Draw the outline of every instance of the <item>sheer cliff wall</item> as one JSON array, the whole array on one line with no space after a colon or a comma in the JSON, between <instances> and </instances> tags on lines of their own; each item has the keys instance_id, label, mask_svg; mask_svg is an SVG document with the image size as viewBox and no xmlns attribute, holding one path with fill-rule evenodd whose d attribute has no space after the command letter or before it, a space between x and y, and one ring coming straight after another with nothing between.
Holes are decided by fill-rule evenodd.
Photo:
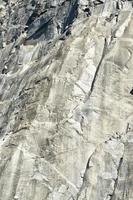
<instances>
[{"instance_id":1,"label":"sheer cliff wall","mask_svg":"<svg viewBox=\"0 0 133 200\"><path fill-rule=\"evenodd\" d=\"M133 194L132 189L133 187L133 89L133 14L132 1L108 0L34 0L0 0L0 57L0 200L133 200Z\"/></svg>"}]
</instances>

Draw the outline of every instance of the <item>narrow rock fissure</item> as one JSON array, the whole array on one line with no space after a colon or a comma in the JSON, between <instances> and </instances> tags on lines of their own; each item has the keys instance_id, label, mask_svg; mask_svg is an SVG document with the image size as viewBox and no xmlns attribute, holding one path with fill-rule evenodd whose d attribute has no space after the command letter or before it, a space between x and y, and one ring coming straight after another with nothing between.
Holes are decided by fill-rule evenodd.
<instances>
[{"instance_id":1,"label":"narrow rock fissure","mask_svg":"<svg viewBox=\"0 0 133 200\"><path fill-rule=\"evenodd\" d=\"M82 192L85 188L86 186L87 188L87 175L88 171L91 166L90 165L90 161L95 152L96 151L94 151L89 158L87 162L85 171L83 177L83 181L78 193L77 196L76 200L78 200Z\"/></svg>"},{"instance_id":2,"label":"narrow rock fissure","mask_svg":"<svg viewBox=\"0 0 133 200\"><path fill-rule=\"evenodd\" d=\"M115 195L115 193L118 183L119 175L120 171L123 161L123 157L121 157L119 163L117 171L117 177L115 181L114 186L113 192L110 196L110 200L113 200Z\"/></svg>"},{"instance_id":3,"label":"narrow rock fissure","mask_svg":"<svg viewBox=\"0 0 133 200\"><path fill-rule=\"evenodd\" d=\"M96 69L96 71L92 82L89 94L87 99L90 97L94 89L96 80L97 80L97 77L102 63L107 51L107 41L105 37L103 52L102 51L102 55L100 61Z\"/></svg>"}]
</instances>

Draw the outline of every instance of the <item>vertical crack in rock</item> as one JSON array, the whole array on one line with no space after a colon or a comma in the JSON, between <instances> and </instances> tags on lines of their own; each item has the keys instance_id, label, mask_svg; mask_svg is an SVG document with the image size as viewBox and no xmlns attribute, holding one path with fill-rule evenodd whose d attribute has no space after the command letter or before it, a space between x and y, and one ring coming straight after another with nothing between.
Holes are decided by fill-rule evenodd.
<instances>
[{"instance_id":1,"label":"vertical crack in rock","mask_svg":"<svg viewBox=\"0 0 133 200\"><path fill-rule=\"evenodd\" d=\"M117 171L117 177L115 181L114 186L113 192L110 196L110 200L113 200L115 195L115 193L118 183L119 175L123 161L123 157L121 158L120 159ZM124 155L123 154L123 156L124 156Z\"/></svg>"},{"instance_id":2,"label":"vertical crack in rock","mask_svg":"<svg viewBox=\"0 0 133 200\"><path fill-rule=\"evenodd\" d=\"M92 157L95 152L93 152L91 156L89 158L87 162L84 174L82 178L82 184L77 195L77 196L76 200L78 200L80 195L81 195L82 191L86 188L84 187L88 187L87 186L88 177L87 177L90 167L91 169L90 162Z\"/></svg>"},{"instance_id":3,"label":"vertical crack in rock","mask_svg":"<svg viewBox=\"0 0 133 200\"><path fill-rule=\"evenodd\" d=\"M97 79L98 73L100 69L100 67L106 54L107 50L107 42L106 37L104 41L104 46L101 58L97 67L96 70L94 77L92 82L91 87L89 94L89 98L90 97L93 91L95 84L95 83Z\"/></svg>"}]
</instances>

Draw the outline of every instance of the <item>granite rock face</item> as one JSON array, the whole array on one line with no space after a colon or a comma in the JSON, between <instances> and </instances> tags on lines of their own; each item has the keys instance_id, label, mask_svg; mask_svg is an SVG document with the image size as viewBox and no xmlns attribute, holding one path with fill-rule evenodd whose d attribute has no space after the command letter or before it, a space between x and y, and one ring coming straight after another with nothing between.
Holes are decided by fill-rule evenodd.
<instances>
[{"instance_id":1,"label":"granite rock face","mask_svg":"<svg viewBox=\"0 0 133 200\"><path fill-rule=\"evenodd\" d=\"M133 195L133 79L133 1L124 0L14 0L0 0L0 118L0 200L133 200Z\"/></svg>"}]
</instances>

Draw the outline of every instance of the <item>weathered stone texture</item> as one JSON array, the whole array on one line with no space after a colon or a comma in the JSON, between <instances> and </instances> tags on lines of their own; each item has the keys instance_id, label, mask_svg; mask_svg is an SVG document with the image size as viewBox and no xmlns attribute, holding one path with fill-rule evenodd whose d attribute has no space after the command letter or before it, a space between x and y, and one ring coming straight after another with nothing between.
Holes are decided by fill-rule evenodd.
<instances>
[{"instance_id":1,"label":"weathered stone texture","mask_svg":"<svg viewBox=\"0 0 133 200\"><path fill-rule=\"evenodd\" d=\"M132 89L133 85L133 18L132 1L108 0L70 0L28 0L0 0L0 7L0 101L0 200L133 200L133 194L132 190L133 184L133 95Z\"/></svg>"}]
</instances>

